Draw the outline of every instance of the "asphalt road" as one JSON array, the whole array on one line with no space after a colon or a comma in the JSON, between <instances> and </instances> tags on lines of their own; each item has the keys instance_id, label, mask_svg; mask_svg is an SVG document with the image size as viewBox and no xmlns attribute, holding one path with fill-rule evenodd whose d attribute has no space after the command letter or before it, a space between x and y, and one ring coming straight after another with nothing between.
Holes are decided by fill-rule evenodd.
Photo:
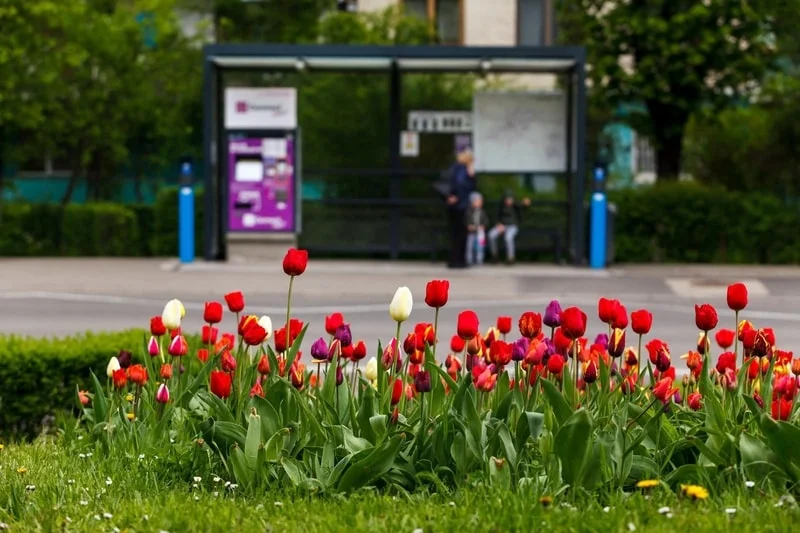
<instances>
[{"instance_id":1,"label":"asphalt road","mask_svg":"<svg viewBox=\"0 0 800 533\"><path fill-rule=\"evenodd\" d=\"M351 324L354 339L365 339L373 352L378 341L393 337L395 327L388 315L388 304L397 285L406 283L415 294L415 307L404 333L410 331L416 321L433 321L433 311L424 306L424 284L428 279L449 277L452 281L451 299L440 315L440 339L446 343L455 331L457 313L468 308L478 312L484 331L501 315L517 317L526 310L542 311L550 299L558 299L563 306L580 305L590 317L589 332L593 335L607 330L597 319L597 301L600 296L620 298L629 311L644 307L654 313L653 335L669 343L676 366L683 367L678 357L696 345L697 333L694 323L694 303L712 303L720 311L720 327L733 327L733 313L725 307L725 285L744 278L751 288L751 303L741 316L762 327L773 327L780 348L800 351L800 274L793 269L773 270L768 269L626 268L600 274L570 269L525 267L453 273L437 266L420 267L399 265L369 267L362 263L326 263L298 278L292 314L310 324L304 347L305 353L313 340L324 334L324 315L339 310ZM147 327L151 316L160 314L166 300L175 297L181 299L188 310L183 329L196 332L201 327L203 301L220 298L224 292L238 288L245 290L249 312L271 315L276 328L285 319L286 277L266 268L229 266L176 270L158 261L13 260L0 262L0 333L39 336L63 336L82 332ZM232 315L223 322L223 331L235 329Z\"/></svg>"}]
</instances>

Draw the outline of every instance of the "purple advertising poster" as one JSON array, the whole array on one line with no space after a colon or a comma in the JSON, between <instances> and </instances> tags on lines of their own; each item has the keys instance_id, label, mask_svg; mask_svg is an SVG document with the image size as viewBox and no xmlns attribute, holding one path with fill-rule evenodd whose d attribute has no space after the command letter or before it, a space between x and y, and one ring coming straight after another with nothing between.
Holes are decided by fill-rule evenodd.
<instances>
[{"instance_id":1,"label":"purple advertising poster","mask_svg":"<svg viewBox=\"0 0 800 533\"><path fill-rule=\"evenodd\" d=\"M234 232L268 232L291 233L296 231L295 202L296 187L294 141L292 135L278 137L256 138L248 137L229 139L228 146L228 230Z\"/></svg>"}]
</instances>

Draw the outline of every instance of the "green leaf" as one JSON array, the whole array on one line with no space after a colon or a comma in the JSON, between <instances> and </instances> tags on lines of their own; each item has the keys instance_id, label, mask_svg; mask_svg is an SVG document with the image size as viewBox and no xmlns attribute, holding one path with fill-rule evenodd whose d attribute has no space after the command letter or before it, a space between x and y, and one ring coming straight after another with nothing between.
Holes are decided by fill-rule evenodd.
<instances>
[{"instance_id":1,"label":"green leaf","mask_svg":"<svg viewBox=\"0 0 800 533\"><path fill-rule=\"evenodd\" d=\"M541 413L525 411L521 414L517 422L516 435L516 448L520 450L529 438L538 439L544 425L544 415Z\"/></svg>"},{"instance_id":2,"label":"green leaf","mask_svg":"<svg viewBox=\"0 0 800 533\"><path fill-rule=\"evenodd\" d=\"M255 408L260 417L260 422L262 433L262 441L266 441L282 427L282 418L270 402L263 398L255 395L250 402L250 406Z\"/></svg>"},{"instance_id":3,"label":"green leaf","mask_svg":"<svg viewBox=\"0 0 800 533\"><path fill-rule=\"evenodd\" d=\"M548 380L544 379L540 379L539 381L556 418L559 427L561 426L572 416L573 412L571 408L560 391L556 388L554 384Z\"/></svg>"},{"instance_id":4,"label":"green leaf","mask_svg":"<svg viewBox=\"0 0 800 533\"><path fill-rule=\"evenodd\" d=\"M269 439L264 447L265 453L265 460L272 462L278 461L281 457L284 447L285 438L289 433L289 428L283 428L272 435ZM332 446L332 444L329 440L326 444L326 450L329 445Z\"/></svg>"},{"instance_id":5,"label":"green leaf","mask_svg":"<svg viewBox=\"0 0 800 533\"><path fill-rule=\"evenodd\" d=\"M98 423L107 419L108 413L108 402L103 388L94 372L91 372L91 376L94 390L94 397L92 403L94 411L94 420Z\"/></svg>"},{"instance_id":6,"label":"green leaf","mask_svg":"<svg viewBox=\"0 0 800 533\"><path fill-rule=\"evenodd\" d=\"M234 477L238 483L248 487L251 485L255 475L255 470L249 466L246 456L238 446L234 446L230 455L230 463L232 467Z\"/></svg>"},{"instance_id":7,"label":"green leaf","mask_svg":"<svg viewBox=\"0 0 800 533\"><path fill-rule=\"evenodd\" d=\"M289 479L295 487L299 487L306 483L307 477L302 472L301 466L293 459L284 456L281 460L281 464Z\"/></svg>"},{"instance_id":8,"label":"green leaf","mask_svg":"<svg viewBox=\"0 0 800 533\"><path fill-rule=\"evenodd\" d=\"M498 459L495 457L491 457L489 461L489 480L492 487L507 491L511 490L511 469L507 460Z\"/></svg>"},{"instance_id":9,"label":"green leaf","mask_svg":"<svg viewBox=\"0 0 800 533\"><path fill-rule=\"evenodd\" d=\"M591 447L590 439L592 431L591 420L585 408L581 408L572 415L561 427L555 436L554 447L556 454L560 458L562 478L564 482L574 489L578 488L581 483Z\"/></svg>"},{"instance_id":10,"label":"green leaf","mask_svg":"<svg viewBox=\"0 0 800 533\"><path fill-rule=\"evenodd\" d=\"M376 443L377 439L376 433L371 424L371 419L375 414L375 392L371 385L367 385L363 392L359 398L360 404L356 419L359 435L374 444Z\"/></svg>"},{"instance_id":11,"label":"green leaf","mask_svg":"<svg viewBox=\"0 0 800 533\"><path fill-rule=\"evenodd\" d=\"M518 457L507 426L503 423L501 423L497 434L504 449L506 460L507 458L512 468L516 469Z\"/></svg>"},{"instance_id":12,"label":"green leaf","mask_svg":"<svg viewBox=\"0 0 800 533\"><path fill-rule=\"evenodd\" d=\"M247 435L244 428L240 425L232 422L220 421L212 421L209 434L209 440L215 442L222 450L226 450L229 446L235 443L241 447L244 446Z\"/></svg>"},{"instance_id":13,"label":"green leaf","mask_svg":"<svg viewBox=\"0 0 800 533\"><path fill-rule=\"evenodd\" d=\"M367 485L385 474L390 470L396 459L396 456L403 441L402 437L398 435L393 437L388 441L378 446L368 455L362 459L352 464L344 473L339 481L337 488L339 491L348 492Z\"/></svg>"},{"instance_id":14,"label":"green leaf","mask_svg":"<svg viewBox=\"0 0 800 533\"><path fill-rule=\"evenodd\" d=\"M261 444L261 418L253 408L253 412L249 415L248 424L248 428L246 436L244 451L248 466L252 469L256 469L257 467L258 452Z\"/></svg>"}]
</instances>

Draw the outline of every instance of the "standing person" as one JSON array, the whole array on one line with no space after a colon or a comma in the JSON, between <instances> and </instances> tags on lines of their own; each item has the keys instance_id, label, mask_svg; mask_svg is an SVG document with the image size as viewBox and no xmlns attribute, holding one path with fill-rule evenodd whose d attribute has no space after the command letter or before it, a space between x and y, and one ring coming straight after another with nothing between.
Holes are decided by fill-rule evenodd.
<instances>
[{"instance_id":1,"label":"standing person","mask_svg":"<svg viewBox=\"0 0 800 533\"><path fill-rule=\"evenodd\" d=\"M488 218L483 207L483 196L478 192L473 192L470 196L470 207L467 209L464 222L467 230L466 249L466 264L469 266L483 264L486 236L486 228L488 224Z\"/></svg>"},{"instance_id":2,"label":"standing person","mask_svg":"<svg viewBox=\"0 0 800 533\"><path fill-rule=\"evenodd\" d=\"M511 190L507 189L498 210L497 218L495 226L490 230L488 236L493 263L498 261L498 254L497 241L500 235L504 235L507 263L512 265L515 260L515 239L518 233L521 216L521 206L526 207L530 205L530 199L526 198L521 203L517 203Z\"/></svg>"},{"instance_id":3,"label":"standing person","mask_svg":"<svg viewBox=\"0 0 800 533\"><path fill-rule=\"evenodd\" d=\"M457 156L457 161L450 170L449 195L447 199L449 220L450 238L450 251L448 263L449 268L465 268L467 231L464 223L466 212L470 204L470 194L475 191L476 187L474 175L473 159L471 150L467 148L460 151Z\"/></svg>"}]
</instances>

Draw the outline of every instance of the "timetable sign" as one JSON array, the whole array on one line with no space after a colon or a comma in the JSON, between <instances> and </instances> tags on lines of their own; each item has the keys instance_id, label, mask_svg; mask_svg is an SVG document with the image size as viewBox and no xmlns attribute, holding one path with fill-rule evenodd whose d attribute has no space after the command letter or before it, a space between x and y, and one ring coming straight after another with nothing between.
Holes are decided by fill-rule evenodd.
<instances>
[{"instance_id":1,"label":"timetable sign","mask_svg":"<svg viewBox=\"0 0 800 533\"><path fill-rule=\"evenodd\" d=\"M469 133L472 129L472 113L467 111L410 111L408 118L408 130L412 131L428 133Z\"/></svg>"}]
</instances>

